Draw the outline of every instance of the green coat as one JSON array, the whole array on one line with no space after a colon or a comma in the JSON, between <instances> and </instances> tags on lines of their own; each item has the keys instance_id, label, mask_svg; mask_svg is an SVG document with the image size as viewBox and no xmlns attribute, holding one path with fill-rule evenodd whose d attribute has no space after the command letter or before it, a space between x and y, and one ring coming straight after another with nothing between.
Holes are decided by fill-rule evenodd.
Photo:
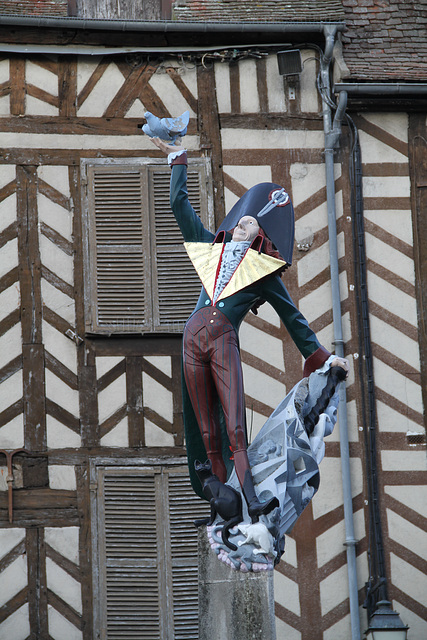
<instances>
[{"instance_id":1,"label":"green coat","mask_svg":"<svg viewBox=\"0 0 427 640\"><path fill-rule=\"evenodd\" d=\"M279 275L275 274L257 281L216 303L221 312L228 318L237 333L243 319L255 303L261 300L269 302L278 314L303 357L308 358L320 349L324 352L321 360L325 361L329 355L321 346L306 320L294 304ZM186 184L187 170L186 165L174 165L172 169L170 192L171 207L183 236L185 242L212 243L215 238L214 234L206 229L189 203ZM194 459L206 460L207 455L186 387L183 375L183 407L186 442L190 474L195 491L203 497L199 481L194 471ZM223 455L227 468L231 471L232 467L230 446L220 406L219 413L222 431ZM212 305L212 301L203 287L200 297L193 313L203 307ZM227 234L225 238L226 242L231 240L231 235Z\"/></svg>"}]
</instances>

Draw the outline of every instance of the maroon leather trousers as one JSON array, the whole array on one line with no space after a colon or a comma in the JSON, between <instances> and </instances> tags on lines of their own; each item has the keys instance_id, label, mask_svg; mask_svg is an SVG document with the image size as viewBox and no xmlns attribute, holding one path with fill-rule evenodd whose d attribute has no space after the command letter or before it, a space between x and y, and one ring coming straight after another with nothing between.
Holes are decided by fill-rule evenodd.
<instances>
[{"instance_id":1,"label":"maroon leather trousers","mask_svg":"<svg viewBox=\"0 0 427 640\"><path fill-rule=\"evenodd\" d=\"M186 325L183 338L183 365L185 379L193 409L200 429L208 457L212 463L213 471L224 483L226 479L226 471L222 455L221 437L218 412L218 398L222 406L228 434L233 451L246 449L245 426L245 405L242 369L236 331L225 315L215 307L210 306L201 309L191 316Z\"/></svg>"}]
</instances>

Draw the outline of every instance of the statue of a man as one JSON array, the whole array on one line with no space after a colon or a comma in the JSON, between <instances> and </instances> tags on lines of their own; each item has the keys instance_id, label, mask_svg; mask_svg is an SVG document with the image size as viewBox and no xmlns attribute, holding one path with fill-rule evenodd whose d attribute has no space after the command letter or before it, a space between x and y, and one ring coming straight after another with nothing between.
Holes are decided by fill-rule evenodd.
<instances>
[{"instance_id":1,"label":"statue of a man","mask_svg":"<svg viewBox=\"0 0 427 640\"><path fill-rule=\"evenodd\" d=\"M278 505L277 498L272 498L266 502L259 501L255 491L247 454L245 402L241 361L239 351L238 328L249 310L262 301L268 301L276 311L305 359L304 375L308 375L326 362L331 355L319 342L304 317L295 306L279 275L288 265L273 247L274 238L268 238L257 218L260 208L250 211L246 205L232 233L222 231L216 235L205 228L189 203L186 183L187 177L187 156L184 147L167 144L158 138L153 138L154 144L168 156L172 171L170 191L171 207L184 238L187 251L201 279L203 288L195 309L186 324L183 335L184 419L190 473L195 490L201 495L201 489L193 470L194 460L206 456L211 460L213 472L225 483L231 452L237 476L253 522L261 515L265 515ZM348 360L335 357L331 366L340 366L349 372ZM269 205L266 197L263 205Z\"/></svg>"}]
</instances>

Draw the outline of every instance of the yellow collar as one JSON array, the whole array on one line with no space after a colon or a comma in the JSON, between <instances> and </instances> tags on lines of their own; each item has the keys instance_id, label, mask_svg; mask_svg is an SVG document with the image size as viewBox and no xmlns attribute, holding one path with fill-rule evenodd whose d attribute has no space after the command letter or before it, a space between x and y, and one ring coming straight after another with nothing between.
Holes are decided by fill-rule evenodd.
<instances>
[{"instance_id":1,"label":"yellow collar","mask_svg":"<svg viewBox=\"0 0 427 640\"><path fill-rule=\"evenodd\" d=\"M259 280L281 269L286 265L284 261L249 248L230 279L219 296L217 301L230 296ZM185 242L184 246L195 269L207 293L212 301L214 293L219 264L224 246L223 243Z\"/></svg>"}]
</instances>

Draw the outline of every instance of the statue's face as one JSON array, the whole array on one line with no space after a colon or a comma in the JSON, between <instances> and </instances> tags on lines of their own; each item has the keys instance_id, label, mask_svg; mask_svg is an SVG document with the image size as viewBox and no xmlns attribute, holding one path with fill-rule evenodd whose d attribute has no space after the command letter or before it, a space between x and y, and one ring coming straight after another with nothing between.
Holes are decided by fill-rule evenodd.
<instances>
[{"instance_id":1,"label":"statue's face","mask_svg":"<svg viewBox=\"0 0 427 640\"><path fill-rule=\"evenodd\" d=\"M255 239L259 232L260 227L257 221L254 217L250 216L243 216L239 221L233 232L232 240L237 242L242 241L251 241Z\"/></svg>"}]
</instances>

